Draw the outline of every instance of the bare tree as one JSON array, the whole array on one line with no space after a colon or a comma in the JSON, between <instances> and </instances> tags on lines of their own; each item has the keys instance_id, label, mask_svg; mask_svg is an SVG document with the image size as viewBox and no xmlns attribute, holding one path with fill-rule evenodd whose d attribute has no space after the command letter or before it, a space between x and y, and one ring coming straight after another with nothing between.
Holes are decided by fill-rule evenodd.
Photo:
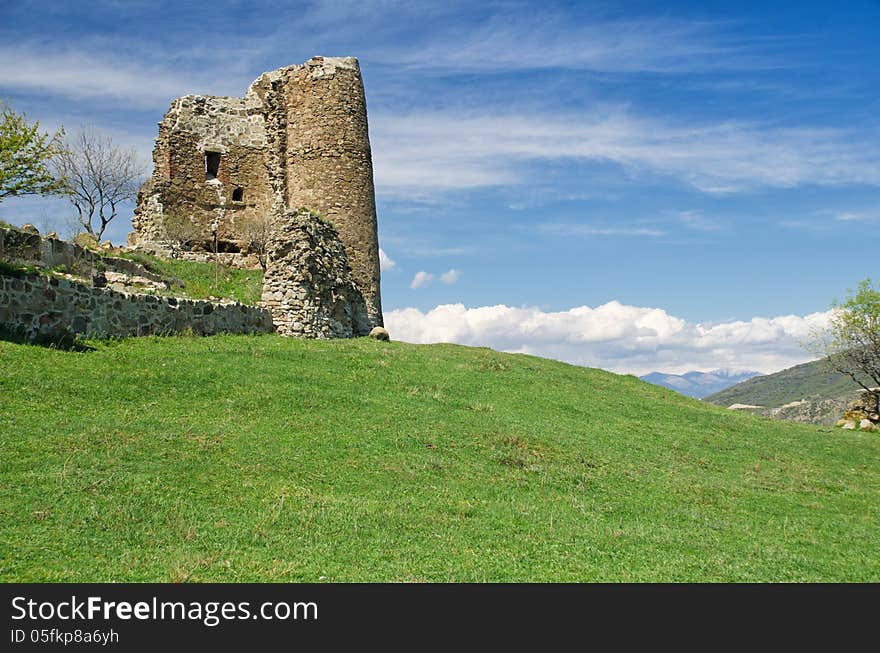
<instances>
[{"instance_id":1,"label":"bare tree","mask_svg":"<svg viewBox=\"0 0 880 653\"><path fill-rule=\"evenodd\" d=\"M264 273L267 266L267 255L268 245L273 232L273 226L271 216L267 213L261 213L242 222L239 227L239 232L249 251L255 254Z\"/></svg>"},{"instance_id":2,"label":"bare tree","mask_svg":"<svg viewBox=\"0 0 880 653\"><path fill-rule=\"evenodd\" d=\"M181 251L191 248L194 241L204 241L206 237L206 231L204 227L196 223L192 218L181 211L167 208L162 217L162 225L171 247L171 258L177 258Z\"/></svg>"},{"instance_id":3,"label":"bare tree","mask_svg":"<svg viewBox=\"0 0 880 653\"><path fill-rule=\"evenodd\" d=\"M117 215L122 205L135 199L145 169L139 161L134 149L123 149L114 143L111 138L87 126L70 140L65 142L65 149L57 156L55 164L56 176L64 185L64 192L75 208L79 222L87 232L100 240L107 226Z\"/></svg>"}]
</instances>

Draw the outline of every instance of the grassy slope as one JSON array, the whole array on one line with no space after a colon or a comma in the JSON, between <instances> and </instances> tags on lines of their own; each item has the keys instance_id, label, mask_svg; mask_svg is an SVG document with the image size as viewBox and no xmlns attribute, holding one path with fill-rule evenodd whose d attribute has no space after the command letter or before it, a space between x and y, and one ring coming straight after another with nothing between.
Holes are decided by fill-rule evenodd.
<instances>
[{"instance_id":1,"label":"grassy slope","mask_svg":"<svg viewBox=\"0 0 880 653\"><path fill-rule=\"evenodd\" d=\"M796 366L773 374L750 379L705 398L704 401L725 407L737 403L770 407L776 407L803 399L830 399L854 394L859 386L846 376L826 370L820 360Z\"/></svg>"},{"instance_id":2,"label":"grassy slope","mask_svg":"<svg viewBox=\"0 0 880 653\"><path fill-rule=\"evenodd\" d=\"M95 352L74 353L0 342L0 578L7 581L339 581L880 580L880 436L763 420L721 409L630 378L526 356L448 345L422 346L370 341L305 341L268 336L146 339L100 344Z\"/></svg>"},{"instance_id":3,"label":"grassy slope","mask_svg":"<svg viewBox=\"0 0 880 653\"><path fill-rule=\"evenodd\" d=\"M214 264L191 261L164 259L140 252L126 253L124 257L142 264L148 269L169 279L176 279L184 283L184 287L173 286L169 294L199 299L211 297L233 299L246 304L255 304L260 301L262 289L263 275L261 270L243 270L220 265L219 274Z\"/></svg>"}]
</instances>

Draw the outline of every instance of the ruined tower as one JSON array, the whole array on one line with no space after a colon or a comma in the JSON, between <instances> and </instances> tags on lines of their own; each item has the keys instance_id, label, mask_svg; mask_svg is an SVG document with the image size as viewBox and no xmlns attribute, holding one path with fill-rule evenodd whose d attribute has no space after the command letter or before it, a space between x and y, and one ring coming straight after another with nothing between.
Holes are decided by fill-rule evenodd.
<instances>
[{"instance_id":1,"label":"ruined tower","mask_svg":"<svg viewBox=\"0 0 880 653\"><path fill-rule=\"evenodd\" d=\"M304 63L261 74L243 98L188 95L174 101L161 123L153 154L154 172L139 194L131 245L147 249L165 249L171 240L186 241L188 247L215 247L222 252L236 252L245 248L247 226L267 220L277 228L289 213L305 207L322 215L337 231L345 249L353 281L363 296L371 325L382 325L376 207L364 88L357 59L315 57Z\"/></svg>"}]
</instances>

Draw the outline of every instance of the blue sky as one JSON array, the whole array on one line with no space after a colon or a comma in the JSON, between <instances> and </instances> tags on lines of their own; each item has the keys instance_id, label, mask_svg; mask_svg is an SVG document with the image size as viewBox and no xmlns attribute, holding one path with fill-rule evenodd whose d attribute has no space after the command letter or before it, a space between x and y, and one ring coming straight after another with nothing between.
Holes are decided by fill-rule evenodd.
<instances>
[{"instance_id":1,"label":"blue sky","mask_svg":"<svg viewBox=\"0 0 880 653\"><path fill-rule=\"evenodd\" d=\"M365 81L376 177L381 247L389 262L383 272L383 301L393 336L418 342L447 340L540 354L625 372L705 370L717 367L771 371L811 357L799 346L833 299L874 273L880 214L880 41L880 3L580 2L421 3L417 2L95 2L17 2L0 4L0 96L47 127L95 124L148 159L157 124L173 98L190 92L240 96L259 73L318 55L359 57ZM12 199L0 205L0 218L49 224L67 210L63 203ZM108 233L118 243L130 229L124 216Z\"/></svg>"}]
</instances>

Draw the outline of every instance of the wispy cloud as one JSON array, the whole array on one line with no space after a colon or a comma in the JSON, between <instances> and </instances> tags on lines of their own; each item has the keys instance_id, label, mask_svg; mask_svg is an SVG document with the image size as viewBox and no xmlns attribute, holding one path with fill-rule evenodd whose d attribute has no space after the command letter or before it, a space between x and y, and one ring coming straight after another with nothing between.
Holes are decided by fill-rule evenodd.
<instances>
[{"instance_id":1,"label":"wispy cloud","mask_svg":"<svg viewBox=\"0 0 880 653\"><path fill-rule=\"evenodd\" d=\"M78 100L97 98L112 99L140 107L167 106L174 97L193 92L203 84L193 76L158 65L146 65L141 61L128 61L125 56L103 57L72 48L46 52L28 43L14 46L0 46L0 88L29 92L38 92Z\"/></svg>"},{"instance_id":2,"label":"wispy cloud","mask_svg":"<svg viewBox=\"0 0 880 653\"><path fill-rule=\"evenodd\" d=\"M805 216L780 220L779 225L786 228L818 233L823 233L833 231L839 231L848 227L857 228L861 224L880 222L880 213L872 210L853 210L823 209L809 213Z\"/></svg>"},{"instance_id":3,"label":"wispy cloud","mask_svg":"<svg viewBox=\"0 0 880 653\"><path fill-rule=\"evenodd\" d=\"M718 220L706 217L701 211L688 210L690 211L679 211L676 216L677 221L688 228L696 231L711 232L719 231L723 229L722 225Z\"/></svg>"},{"instance_id":4,"label":"wispy cloud","mask_svg":"<svg viewBox=\"0 0 880 653\"><path fill-rule=\"evenodd\" d=\"M537 229L543 232L561 236L582 236L586 237L593 236L631 236L660 237L665 235L664 231L658 229L641 227L615 227L599 226L591 224L569 223L544 223L536 225Z\"/></svg>"},{"instance_id":5,"label":"wispy cloud","mask_svg":"<svg viewBox=\"0 0 880 653\"><path fill-rule=\"evenodd\" d=\"M844 212L838 212L834 214L835 221L852 222L871 222L880 221L880 213L863 211L857 212L848 211Z\"/></svg>"},{"instance_id":6,"label":"wispy cloud","mask_svg":"<svg viewBox=\"0 0 880 653\"><path fill-rule=\"evenodd\" d=\"M497 13L464 31L457 24L438 32L422 47L372 52L374 58L415 69L474 73L519 70L561 69L619 73L649 72L656 73L676 73L728 69L772 68L781 65L769 52L770 41L749 42L724 35L724 23L649 18L630 20L610 20L599 17L575 22L567 15L547 9L539 14L523 12Z\"/></svg>"},{"instance_id":7,"label":"wispy cloud","mask_svg":"<svg viewBox=\"0 0 880 653\"><path fill-rule=\"evenodd\" d=\"M633 116L625 108L613 107L589 115L501 114L494 112L439 112L404 115L380 114L372 117L376 181L384 193L395 195L417 194L531 182L526 164L552 160L614 164L628 175L648 175L672 178L710 194L726 194L768 187L788 188L806 185L839 186L857 184L880 186L880 134L828 128L785 128L737 121L689 126L657 118Z\"/></svg>"},{"instance_id":8,"label":"wispy cloud","mask_svg":"<svg viewBox=\"0 0 880 653\"><path fill-rule=\"evenodd\" d=\"M439 278L441 282L448 285L455 284L460 278L462 274L460 270L455 269L451 269L446 272L442 273Z\"/></svg>"}]
</instances>

